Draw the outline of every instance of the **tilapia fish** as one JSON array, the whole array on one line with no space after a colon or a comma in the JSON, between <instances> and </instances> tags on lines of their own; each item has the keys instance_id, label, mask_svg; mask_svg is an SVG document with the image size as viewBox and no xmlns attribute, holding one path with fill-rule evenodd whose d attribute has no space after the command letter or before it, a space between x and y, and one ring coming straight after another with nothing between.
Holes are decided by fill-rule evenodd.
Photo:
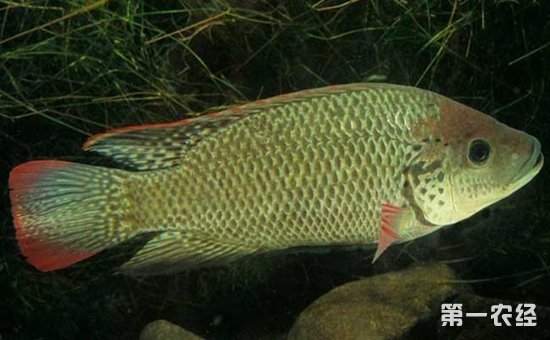
<instances>
[{"instance_id":1,"label":"tilapia fish","mask_svg":"<svg viewBox=\"0 0 550 340\"><path fill-rule=\"evenodd\" d=\"M301 246L344 244L378 244L374 260L392 243L411 240L462 220L519 189L533 178L543 165L540 143L532 136L504 125L486 115L443 96L418 88L386 84L358 83L300 91L233 107L220 112L175 122L119 128L91 137L84 145L84 149L101 154L119 163L124 170L53 160L30 161L11 170L9 182L13 216L17 239L23 255L39 270L48 271L63 268L144 233L153 233L147 243L121 267L122 271L138 275L165 273L208 264L225 263L250 254Z\"/></svg>"}]
</instances>

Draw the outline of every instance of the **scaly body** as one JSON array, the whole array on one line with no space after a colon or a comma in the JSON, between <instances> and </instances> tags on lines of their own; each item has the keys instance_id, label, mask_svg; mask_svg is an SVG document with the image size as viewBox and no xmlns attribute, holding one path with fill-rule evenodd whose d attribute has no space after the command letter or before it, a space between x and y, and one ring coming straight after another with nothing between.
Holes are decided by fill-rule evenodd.
<instances>
[{"instance_id":1,"label":"scaly body","mask_svg":"<svg viewBox=\"0 0 550 340\"><path fill-rule=\"evenodd\" d=\"M421 137L411 135L417 123L429 117L437 119L440 113L432 103L434 99L422 92L405 92L398 89L359 90L303 99L292 104L269 108L244 118L189 150L178 167L163 172L136 174L131 178L140 192L134 205L139 206L140 224L154 230L173 229L196 230L220 239L240 240L268 249L302 245L342 243L377 243L379 235L381 213L380 202L388 201L400 206L409 205L402 193L405 180L404 170L416 156L415 145L422 145Z\"/></svg>"}]
</instances>

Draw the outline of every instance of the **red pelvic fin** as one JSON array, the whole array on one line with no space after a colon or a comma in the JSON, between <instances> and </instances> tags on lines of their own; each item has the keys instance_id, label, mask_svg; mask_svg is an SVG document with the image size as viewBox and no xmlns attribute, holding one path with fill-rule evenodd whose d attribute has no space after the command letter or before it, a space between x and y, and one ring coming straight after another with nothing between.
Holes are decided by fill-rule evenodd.
<instances>
[{"instance_id":1,"label":"red pelvic fin","mask_svg":"<svg viewBox=\"0 0 550 340\"><path fill-rule=\"evenodd\" d=\"M372 262L374 263L380 256L392 243L402 239L399 235L396 230L400 221L400 217L405 210L404 208L395 206L387 203L382 203L382 211L381 224L380 235L378 243L377 249Z\"/></svg>"}]
</instances>

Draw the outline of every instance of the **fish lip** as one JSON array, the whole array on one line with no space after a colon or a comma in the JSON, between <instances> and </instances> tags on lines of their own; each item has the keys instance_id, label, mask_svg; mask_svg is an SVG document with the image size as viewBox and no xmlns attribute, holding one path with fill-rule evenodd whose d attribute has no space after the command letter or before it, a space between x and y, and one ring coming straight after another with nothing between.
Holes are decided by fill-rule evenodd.
<instances>
[{"instance_id":1,"label":"fish lip","mask_svg":"<svg viewBox=\"0 0 550 340\"><path fill-rule=\"evenodd\" d=\"M544 162L544 158L541 151L541 145L539 141L535 138L530 136L530 138L533 149L531 156L527 159L518 172L512 179L512 180L509 182L513 184L519 182L527 182L535 176L539 172L542 167Z\"/></svg>"}]
</instances>

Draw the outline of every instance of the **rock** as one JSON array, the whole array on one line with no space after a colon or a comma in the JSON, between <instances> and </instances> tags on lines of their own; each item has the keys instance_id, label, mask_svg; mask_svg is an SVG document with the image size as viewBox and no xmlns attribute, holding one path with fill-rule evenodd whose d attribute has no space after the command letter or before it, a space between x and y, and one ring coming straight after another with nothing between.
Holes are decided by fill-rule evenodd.
<instances>
[{"instance_id":1,"label":"rock","mask_svg":"<svg viewBox=\"0 0 550 340\"><path fill-rule=\"evenodd\" d=\"M321 339L378 339L395 338L405 335L420 321L439 317L441 309L440 304L460 291L461 286L455 283L456 279L454 272L447 265L437 264L431 264L397 272L393 272L363 279L337 287L320 298L302 312L289 334L289 340Z\"/></svg>"},{"instance_id":2,"label":"rock","mask_svg":"<svg viewBox=\"0 0 550 340\"><path fill-rule=\"evenodd\" d=\"M140 335L140 340L200 340L204 339L184 329L165 320L157 320L152 322L145 326Z\"/></svg>"}]
</instances>

